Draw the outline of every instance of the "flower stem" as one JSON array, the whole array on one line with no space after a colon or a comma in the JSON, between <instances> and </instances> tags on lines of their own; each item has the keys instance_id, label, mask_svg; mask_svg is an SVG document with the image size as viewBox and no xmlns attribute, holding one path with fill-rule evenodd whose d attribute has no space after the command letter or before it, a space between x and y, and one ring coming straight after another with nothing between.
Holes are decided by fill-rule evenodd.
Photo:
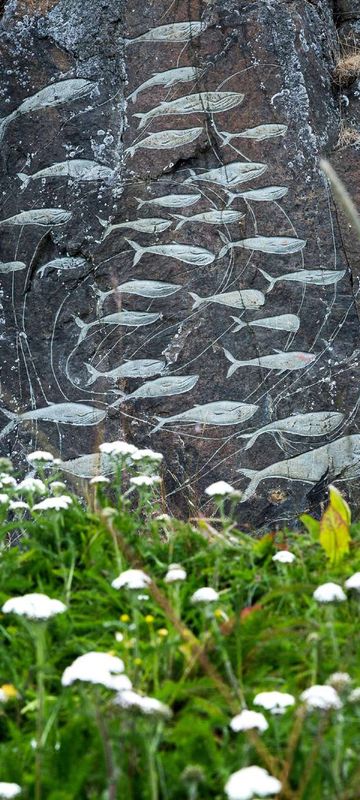
<instances>
[{"instance_id":1,"label":"flower stem","mask_svg":"<svg viewBox=\"0 0 360 800\"><path fill-rule=\"evenodd\" d=\"M46 626L41 623L36 623L34 635L35 642L36 662L37 690L37 705L35 767L35 800L41 800L41 776L42 762L43 734L45 718L45 682L44 675L46 644Z\"/></svg>"}]
</instances>

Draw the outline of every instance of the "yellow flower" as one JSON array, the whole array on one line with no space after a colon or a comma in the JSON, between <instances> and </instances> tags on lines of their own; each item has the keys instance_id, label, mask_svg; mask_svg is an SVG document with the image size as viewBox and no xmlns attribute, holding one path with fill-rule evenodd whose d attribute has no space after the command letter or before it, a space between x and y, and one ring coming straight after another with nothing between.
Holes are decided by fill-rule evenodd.
<instances>
[{"instance_id":1,"label":"yellow flower","mask_svg":"<svg viewBox=\"0 0 360 800\"><path fill-rule=\"evenodd\" d=\"M19 695L18 691L17 690L14 685L10 684L3 684L0 688L0 700L3 700L3 702L6 702L10 700L16 699Z\"/></svg>"},{"instance_id":2,"label":"yellow flower","mask_svg":"<svg viewBox=\"0 0 360 800\"><path fill-rule=\"evenodd\" d=\"M134 664L138 666L141 665L142 661L142 659L138 657L134 659Z\"/></svg>"},{"instance_id":3,"label":"yellow flower","mask_svg":"<svg viewBox=\"0 0 360 800\"><path fill-rule=\"evenodd\" d=\"M226 616L223 611L219 608L214 611L214 616L218 619L222 619Z\"/></svg>"},{"instance_id":4,"label":"yellow flower","mask_svg":"<svg viewBox=\"0 0 360 800\"><path fill-rule=\"evenodd\" d=\"M121 622L122 622L126 623L130 621L130 618L128 614L122 614L120 617Z\"/></svg>"},{"instance_id":5,"label":"yellow flower","mask_svg":"<svg viewBox=\"0 0 360 800\"><path fill-rule=\"evenodd\" d=\"M147 615L145 618L146 623L150 625L154 622L154 617L151 615Z\"/></svg>"},{"instance_id":6,"label":"yellow flower","mask_svg":"<svg viewBox=\"0 0 360 800\"><path fill-rule=\"evenodd\" d=\"M160 637L164 637L168 636L168 630L165 628L159 628L157 632Z\"/></svg>"}]
</instances>

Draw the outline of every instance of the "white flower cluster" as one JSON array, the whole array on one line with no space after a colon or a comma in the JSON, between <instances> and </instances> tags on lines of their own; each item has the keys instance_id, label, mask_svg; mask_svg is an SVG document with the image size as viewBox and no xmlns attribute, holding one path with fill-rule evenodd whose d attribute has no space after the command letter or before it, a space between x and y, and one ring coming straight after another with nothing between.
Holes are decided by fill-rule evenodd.
<instances>
[{"instance_id":1,"label":"white flower cluster","mask_svg":"<svg viewBox=\"0 0 360 800\"><path fill-rule=\"evenodd\" d=\"M123 674L124 670L124 662L119 658L107 653L91 651L78 657L70 666L65 669L61 679L62 685L66 687L71 685L77 681L94 684L102 685L107 688L119 692L132 689L132 684L129 678Z\"/></svg>"},{"instance_id":2,"label":"white flower cluster","mask_svg":"<svg viewBox=\"0 0 360 800\"><path fill-rule=\"evenodd\" d=\"M0 782L0 798L4 800L9 800L18 796L21 792L21 788L18 784L14 783L6 782Z\"/></svg>"},{"instance_id":3,"label":"white flower cluster","mask_svg":"<svg viewBox=\"0 0 360 800\"><path fill-rule=\"evenodd\" d=\"M239 770L231 775L225 786L225 792L229 800L252 800L252 798L262 798L277 794L281 791L282 785L280 781L269 774L268 771L257 766L251 766Z\"/></svg>"},{"instance_id":4,"label":"white flower cluster","mask_svg":"<svg viewBox=\"0 0 360 800\"><path fill-rule=\"evenodd\" d=\"M166 705L155 698L143 696L134 691L133 690L120 692L114 701L115 705L119 706L124 709L133 708L141 712L146 715L151 715L160 716L166 718L170 718L172 715L171 709Z\"/></svg>"},{"instance_id":5,"label":"white flower cluster","mask_svg":"<svg viewBox=\"0 0 360 800\"><path fill-rule=\"evenodd\" d=\"M60 600L53 599L42 593L31 593L25 595L11 598L5 602L2 608L3 613L14 613L19 616L22 616L31 620L44 621L50 618L66 611L66 607Z\"/></svg>"},{"instance_id":6,"label":"white flower cluster","mask_svg":"<svg viewBox=\"0 0 360 800\"><path fill-rule=\"evenodd\" d=\"M129 569L122 572L117 578L112 581L113 588L118 589L126 588L132 590L145 589L151 583L151 579L145 572L140 569Z\"/></svg>"}]
</instances>

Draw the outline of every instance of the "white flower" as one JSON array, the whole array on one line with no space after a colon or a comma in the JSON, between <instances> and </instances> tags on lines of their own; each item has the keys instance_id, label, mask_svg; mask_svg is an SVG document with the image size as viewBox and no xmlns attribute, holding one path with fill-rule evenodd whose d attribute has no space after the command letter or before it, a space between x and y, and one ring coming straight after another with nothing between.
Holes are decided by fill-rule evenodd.
<instances>
[{"instance_id":1,"label":"white flower","mask_svg":"<svg viewBox=\"0 0 360 800\"><path fill-rule=\"evenodd\" d=\"M345 586L346 588L351 590L352 589L358 591L360 591L360 572L355 572L350 578L345 581Z\"/></svg>"},{"instance_id":2,"label":"white flower","mask_svg":"<svg viewBox=\"0 0 360 800\"><path fill-rule=\"evenodd\" d=\"M40 462L49 463L54 461L54 457L51 453L47 451L43 451L39 450L40 451L35 451L27 455L27 459L30 463L37 462L42 463Z\"/></svg>"},{"instance_id":3,"label":"white flower","mask_svg":"<svg viewBox=\"0 0 360 800\"><path fill-rule=\"evenodd\" d=\"M205 494L211 497L216 496L220 497L221 496L228 496L234 494L235 490L231 485L224 481L218 481L208 486L205 490Z\"/></svg>"},{"instance_id":4,"label":"white flower","mask_svg":"<svg viewBox=\"0 0 360 800\"><path fill-rule=\"evenodd\" d=\"M67 610L65 605L61 601L51 598L44 594L38 593L31 593L23 596L13 597L6 601L2 608L3 613L13 613L34 620L46 620Z\"/></svg>"},{"instance_id":5,"label":"white flower","mask_svg":"<svg viewBox=\"0 0 360 800\"><path fill-rule=\"evenodd\" d=\"M107 653L91 651L80 656L68 667L64 671L61 681L63 686L68 686L78 681L95 684L100 684L112 690L119 692L126 690L130 690L132 685L130 680L126 675L122 674L124 670L124 663L120 658L111 655Z\"/></svg>"},{"instance_id":6,"label":"white flower","mask_svg":"<svg viewBox=\"0 0 360 800\"><path fill-rule=\"evenodd\" d=\"M331 674L326 683L331 686L338 690L344 689L345 687L350 686L352 682L352 678L348 673L342 672L335 672Z\"/></svg>"},{"instance_id":7,"label":"white flower","mask_svg":"<svg viewBox=\"0 0 360 800\"><path fill-rule=\"evenodd\" d=\"M8 495L3 493L0 493L0 505L5 505L9 504L10 500Z\"/></svg>"},{"instance_id":8,"label":"white flower","mask_svg":"<svg viewBox=\"0 0 360 800\"><path fill-rule=\"evenodd\" d=\"M257 766L251 766L239 770L231 775L225 786L225 792L230 800L252 800L252 798L266 797L271 795L278 794L281 790L282 786L280 781L272 776L264 769Z\"/></svg>"},{"instance_id":9,"label":"white flower","mask_svg":"<svg viewBox=\"0 0 360 800\"><path fill-rule=\"evenodd\" d=\"M195 604L198 603L207 603L211 602L218 601L220 595L211 587L203 587L195 591L191 598L191 602Z\"/></svg>"},{"instance_id":10,"label":"white flower","mask_svg":"<svg viewBox=\"0 0 360 800\"><path fill-rule=\"evenodd\" d=\"M254 704L262 707L275 715L280 715L284 714L286 709L294 704L295 700L294 696L288 693L274 690L276 691L261 692L256 695L254 699Z\"/></svg>"},{"instance_id":11,"label":"white flower","mask_svg":"<svg viewBox=\"0 0 360 800\"><path fill-rule=\"evenodd\" d=\"M340 602L344 601L347 599L345 594L342 588L337 584L332 582L328 582L321 585L313 592L313 597L317 602L322 603L328 603L337 601Z\"/></svg>"},{"instance_id":12,"label":"white flower","mask_svg":"<svg viewBox=\"0 0 360 800\"><path fill-rule=\"evenodd\" d=\"M285 550L279 550L271 559L275 562L279 562L284 564L291 563L296 559L295 555L289 551Z\"/></svg>"},{"instance_id":13,"label":"white flower","mask_svg":"<svg viewBox=\"0 0 360 800\"><path fill-rule=\"evenodd\" d=\"M107 442L100 445L99 449L102 453L111 455L116 456L127 456L131 455L137 451L136 446L120 440L111 443Z\"/></svg>"},{"instance_id":14,"label":"white flower","mask_svg":"<svg viewBox=\"0 0 360 800\"><path fill-rule=\"evenodd\" d=\"M164 579L166 583L172 583L185 580L187 576L186 570L178 564L170 564L167 572Z\"/></svg>"},{"instance_id":15,"label":"white flower","mask_svg":"<svg viewBox=\"0 0 360 800\"><path fill-rule=\"evenodd\" d=\"M336 691L332 686L324 685L313 685L301 694L301 699L305 702L309 709L314 709L327 710L334 709L338 710L342 707L342 703Z\"/></svg>"},{"instance_id":16,"label":"white flower","mask_svg":"<svg viewBox=\"0 0 360 800\"><path fill-rule=\"evenodd\" d=\"M115 640L119 643L121 643L124 639L124 637L122 633L118 631L116 632L115 633Z\"/></svg>"},{"instance_id":17,"label":"white flower","mask_svg":"<svg viewBox=\"0 0 360 800\"><path fill-rule=\"evenodd\" d=\"M65 483L62 481L57 481L55 480L49 484L49 489L55 492L59 490L61 491L67 488Z\"/></svg>"},{"instance_id":18,"label":"white flower","mask_svg":"<svg viewBox=\"0 0 360 800\"><path fill-rule=\"evenodd\" d=\"M15 479L11 476L6 474L7 473L3 473L0 477L1 485L4 486L16 487L17 483Z\"/></svg>"},{"instance_id":19,"label":"white flower","mask_svg":"<svg viewBox=\"0 0 360 800\"><path fill-rule=\"evenodd\" d=\"M106 477L102 475L97 475L90 479L89 483L91 484L89 485L94 485L109 484L110 480Z\"/></svg>"},{"instance_id":20,"label":"white flower","mask_svg":"<svg viewBox=\"0 0 360 800\"><path fill-rule=\"evenodd\" d=\"M17 510L27 510L30 508L29 504L23 501L13 501L11 500L9 504L9 509L14 511Z\"/></svg>"},{"instance_id":21,"label":"white flower","mask_svg":"<svg viewBox=\"0 0 360 800\"><path fill-rule=\"evenodd\" d=\"M14 783L4 782L0 782L0 798L5 800L13 798L17 796L21 793L21 788L18 784Z\"/></svg>"},{"instance_id":22,"label":"white flower","mask_svg":"<svg viewBox=\"0 0 360 800\"><path fill-rule=\"evenodd\" d=\"M61 495L53 497L47 498L39 503L33 506L33 511L52 510L60 511L61 510L67 510L72 503L72 498L66 495Z\"/></svg>"},{"instance_id":23,"label":"white flower","mask_svg":"<svg viewBox=\"0 0 360 800\"><path fill-rule=\"evenodd\" d=\"M160 522L167 522L171 521L171 519L170 515L166 513L162 513L162 514L156 516L155 519Z\"/></svg>"},{"instance_id":24,"label":"white flower","mask_svg":"<svg viewBox=\"0 0 360 800\"><path fill-rule=\"evenodd\" d=\"M150 487L157 484L161 483L161 477L157 475L150 476L146 475L141 475L134 477L130 478L130 484L139 487L146 486Z\"/></svg>"},{"instance_id":25,"label":"white flower","mask_svg":"<svg viewBox=\"0 0 360 800\"><path fill-rule=\"evenodd\" d=\"M154 451L150 449L139 449L133 453L132 458L133 461L149 460L151 461L160 462L163 460L163 456L161 453Z\"/></svg>"},{"instance_id":26,"label":"white flower","mask_svg":"<svg viewBox=\"0 0 360 800\"><path fill-rule=\"evenodd\" d=\"M136 590L145 588L151 583L151 579L146 573L139 569L129 569L124 571L113 581L111 585L116 589L127 588Z\"/></svg>"},{"instance_id":27,"label":"white flower","mask_svg":"<svg viewBox=\"0 0 360 800\"><path fill-rule=\"evenodd\" d=\"M349 696L348 700L352 703L356 703L360 702L360 687L357 687L353 689Z\"/></svg>"},{"instance_id":28,"label":"white flower","mask_svg":"<svg viewBox=\"0 0 360 800\"><path fill-rule=\"evenodd\" d=\"M46 494L46 487L42 480L35 478L29 477L24 479L18 484L17 489L20 491L25 491L41 494L39 495Z\"/></svg>"},{"instance_id":29,"label":"white flower","mask_svg":"<svg viewBox=\"0 0 360 800\"><path fill-rule=\"evenodd\" d=\"M230 723L230 727L234 732L245 731L255 729L261 732L268 730L268 724L263 714L255 711L245 709L233 718Z\"/></svg>"},{"instance_id":30,"label":"white flower","mask_svg":"<svg viewBox=\"0 0 360 800\"><path fill-rule=\"evenodd\" d=\"M155 698L141 696L134 691L125 691L120 693L115 700L115 704L123 708L135 708L146 715L154 715L166 717L168 718L172 716L171 708Z\"/></svg>"}]
</instances>

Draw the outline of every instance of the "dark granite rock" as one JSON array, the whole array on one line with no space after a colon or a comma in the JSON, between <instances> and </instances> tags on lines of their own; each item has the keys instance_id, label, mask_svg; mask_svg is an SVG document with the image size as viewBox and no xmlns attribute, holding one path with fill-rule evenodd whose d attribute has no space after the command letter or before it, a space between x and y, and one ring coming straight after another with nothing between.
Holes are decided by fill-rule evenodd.
<instances>
[{"instance_id":1,"label":"dark granite rock","mask_svg":"<svg viewBox=\"0 0 360 800\"><path fill-rule=\"evenodd\" d=\"M1 149L3 203L1 220L31 209L63 208L72 218L57 225L1 226L1 261L23 261L27 267L3 276L2 450L20 459L31 448L49 443L66 460L94 451L99 440L121 436L162 451L166 455L168 502L185 513L203 506L203 487L221 477L247 492L238 512L242 525L267 525L290 520L303 508L319 509L329 481L356 477L360 471L360 438L357 434L358 384L358 319L351 270L352 241L344 243L331 194L318 166L319 156L335 151L341 124L338 93L332 79L338 44L332 3L220 0L177 2L146 0L142 3L58 1L5 3L0 39L1 57L5 67L1 88L1 118L20 108L23 100L55 82L73 80L93 83L62 102L17 114L5 128ZM98 163L79 166L77 175L41 175L24 180L57 163L84 159ZM6 413L30 413L15 426ZM45 268L45 264L60 258L82 259ZM356 480L345 483L356 502ZM266 188L265 195L245 193Z\"/></svg>"}]
</instances>

